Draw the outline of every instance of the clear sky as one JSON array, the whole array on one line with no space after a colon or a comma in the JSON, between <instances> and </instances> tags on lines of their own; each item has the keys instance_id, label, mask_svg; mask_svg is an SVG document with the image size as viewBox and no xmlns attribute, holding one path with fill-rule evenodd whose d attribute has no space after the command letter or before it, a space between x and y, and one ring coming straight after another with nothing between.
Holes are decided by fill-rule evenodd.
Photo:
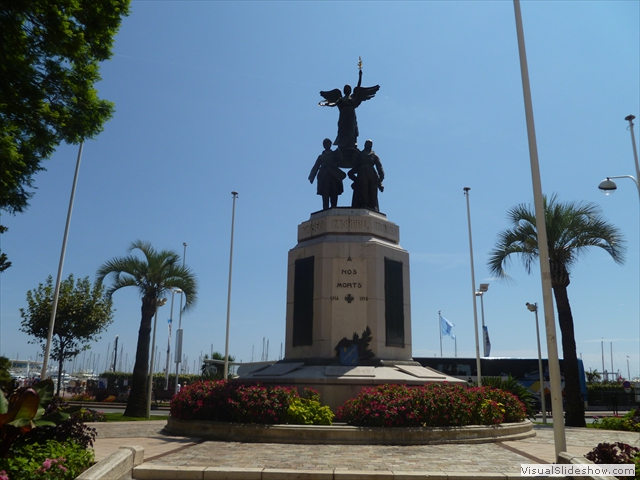
<instances>
[{"instance_id":1,"label":"clear sky","mask_svg":"<svg viewBox=\"0 0 640 480\"><path fill-rule=\"evenodd\" d=\"M123 254L135 239L149 240L157 249L172 249L181 254L187 242L186 261L199 278L199 301L195 309L183 315L184 349L191 370L201 354L224 350L232 202L231 190L237 191L230 341L230 353L242 361L259 360L268 339L270 360L279 358L285 331L287 251L296 245L297 226L322 205L307 177L326 137L335 138L338 110L319 107L320 91L357 83L357 57L363 60L363 86L381 85L377 95L358 109L361 146L370 137L386 171L385 191L379 196L381 211L400 228L401 246L410 253L413 356L440 355L438 312L454 323L459 356L474 356L473 311L466 205L463 187L469 186L476 283L490 283L483 305L495 356L536 356L535 322L525 303L543 303L538 265L529 276L516 257L510 267L511 283L490 278L486 262L510 207L533 201L533 194L513 6L511 1L309 2L135 1L116 39L113 58L101 66L100 96L116 103L116 113L101 135L85 144L63 275L94 278L99 265ZM617 265L604 250L592 250L574 267L568 291L574 317L577 348L587 367L602 370L602 344L606 366L626 376L628 358L632 377L640 372L640 238L638 193L632 180L620 179L616 195L604 197L596 187L606 175L635 175L631 138L625 116L636 114L636 138L640 137L640 1L522 1L522 5L543 191L565 201L592 201L601 206L604 216L623 231L629 246L625 265ZM1 236L2 248L14 265L0 276L0 355L34 359L38 350L19 329L26 293L57 271L78 146L61 146L36 178L37 191L26 213L0 219L10 230ZM135 288L114 293L115 321L92 349L102 368L116 334L131 369L140 319L140 300ZM161 309L157 344L166 351L169 303ZM454 355L454 341L444 338L444 355ZM341 206L350 205L349 192L338 199Z\"/></svg>"}]
</instances>

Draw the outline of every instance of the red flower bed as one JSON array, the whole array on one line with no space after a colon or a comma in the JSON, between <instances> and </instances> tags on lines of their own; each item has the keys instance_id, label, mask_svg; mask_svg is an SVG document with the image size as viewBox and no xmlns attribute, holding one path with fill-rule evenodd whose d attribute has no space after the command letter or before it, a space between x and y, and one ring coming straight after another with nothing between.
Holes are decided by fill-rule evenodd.
<instances>
[{"instance_id":1,"label":"red flower bed","mask_svg":"<svg viewBox=\"0 0 640 480\"><path fill-rule=\"evenodd\" d=\"M349 400L338 410L337 419L356 426L399 427L434 427L499 424L505 422L518 422L524 420L526 413L524 405L513 395L505 391L484 387L469 388L447 383L439 384L433 383L418 387L409 387L402 385L382 385L378 387L363 389L358 397Z\"/></svg>"},{"instance_id":2,"label":"red flower bed","mask_svg":"<svg viewBox=\"0 0 640 480\"><path fill-rule=\"evenodd\" d=\"M171 416L180 420L205 420L244 423L273 424L286 422L290 399L299 397L295 387L264 386L240 384L223 380L217 381L201 381L183 387L171 402L170 411Z\"/></svg>"}]
</instances>

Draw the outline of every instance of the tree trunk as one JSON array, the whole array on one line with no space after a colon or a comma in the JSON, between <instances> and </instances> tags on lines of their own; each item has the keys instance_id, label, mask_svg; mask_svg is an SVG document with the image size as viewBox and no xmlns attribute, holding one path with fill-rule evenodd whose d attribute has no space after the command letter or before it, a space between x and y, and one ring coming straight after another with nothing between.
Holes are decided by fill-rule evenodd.
<instances>
[{"instance_id":1,"label":"tree trunk","mask_svg":"<svg viewBox=\"0 0 640 480\"><path fill-rule=\"evenodd\" d=\"M126 408L123 416L132 417L146 417L147 391L147 382L149 359L150 340L152 319L155 312L156 298L146 296L142 298L141 321L138 337L135 362L133 371L131 388Z\"/></svg>"},{"instance_id":2,"label":"tree trunk","mask_svg":"<svg viewBox=\"0 0 640 480\"><path fill-rule=\"evenodd\" d=\"M565 386L565 425L575 427L585 427L584 411L584 400L580 391L579 370L572 314L567 294L568 276L567 281L560 284L556 283L553 287L554 296L555 296L559 324L562 336L563 359Z\"/></svg>"}]
</instances>

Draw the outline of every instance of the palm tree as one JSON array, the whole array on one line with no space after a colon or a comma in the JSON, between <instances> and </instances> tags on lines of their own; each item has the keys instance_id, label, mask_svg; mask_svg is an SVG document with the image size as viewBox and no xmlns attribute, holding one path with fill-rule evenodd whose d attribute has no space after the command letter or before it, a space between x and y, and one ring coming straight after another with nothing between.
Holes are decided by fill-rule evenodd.
<instances>
[{"instance_id":1,"label":"palm tree","mask_svg":"<svg viewBox=\"0 0 640 480\"><path fill-rule=\"evenodd\" d=\"M560 203L555 194L550 198L544 197L545 222L547 231L551 280L562 337L564 368L566 408L565 425L570 426L585 426L583 401L580 390L578 360L574 332L574 323L567 293L571 268L588 247L599 247L608 252L616 263L623 264L625 250L624 241L621 234L617 228L603 219L599 206L589 202L574 202ZM539 255L535 213L530 205L521 204L508 211L507 216L511 227L499 233L496 246L489 255L488 267L495 276L504 278L508 277L503 268L508 264L511 254L519 255L528 274Z\"/></svg>"},{"instance_id":2,"label":"palm tree","mask_svg":"<svg viewBox=\"0 0 640 480\"><path fill-rule=\"evenodd\" d=\"M192 308L195 304L197 296L197 284L195 276L190 269L180 264L180 256L173 251L168 250L156 251L149 242L137 240L131 244L127 252L129 256L113 258L102 265L97 272L97 280L102 283L106 277L112 277L112 286L106 291L109 296L121 288L133 286L137 288L142 298L141 319L130 394L124 416L135 417L145 417L147 395L146 388L149 360L149 348L152 318L155 313L158 300L173 289L181 289L186 296L184 311ZM143 253L144 259L131 254L135 249Z\"/></svg>"},{"instance_id":3,"label":"palm tree","mask_svg":"<svg viewBox=\"0 0 640 480\"><path fill-rule=\"evenodd\" d=\"M600 372L597 371L597 369L593 369L585 372L587 378L587 382L589 383L593 383L597 382L601 380L601 376Z\"/></svg>"}]
</instances>

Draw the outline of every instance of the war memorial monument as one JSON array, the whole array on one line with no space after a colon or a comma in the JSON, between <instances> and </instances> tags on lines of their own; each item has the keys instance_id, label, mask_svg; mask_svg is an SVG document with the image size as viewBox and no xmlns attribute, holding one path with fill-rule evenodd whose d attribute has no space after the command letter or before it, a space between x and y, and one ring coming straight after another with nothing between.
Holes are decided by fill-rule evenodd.
<instances>
[{"instance_id":1,"label":"war memorial monument","mask_svg":"<svg viewBox=\"0 0 640 480\"><path fill-rule=\"evenodd\" d=\"M337 135L334 141L324 138L322 151L311 170L308 181L317 183L317 194L322 197L322 210L312 213L308 219L297 226L297 244L288 253L285 359L273 364L242 372L238 380L285 386L310 387L319 391L323 402L333 409L357 395L361 388L383 384L421 385L428 382L462 382L412 361L412 352L409 252L400 247L400 228L380 212L378 195L383 191L384 170L371 140L366 140L362 150L357 147L359 134L356 112L361 103L374 98L380 86L362 87L362 61L358 65L359 77L357 86L319 92L324 99L319 106L337 107L339 114ZM352 190L350 206L338 206L338 196ZM352 184L343 187L344 180Z\"/></svg>"}]
</instances>

